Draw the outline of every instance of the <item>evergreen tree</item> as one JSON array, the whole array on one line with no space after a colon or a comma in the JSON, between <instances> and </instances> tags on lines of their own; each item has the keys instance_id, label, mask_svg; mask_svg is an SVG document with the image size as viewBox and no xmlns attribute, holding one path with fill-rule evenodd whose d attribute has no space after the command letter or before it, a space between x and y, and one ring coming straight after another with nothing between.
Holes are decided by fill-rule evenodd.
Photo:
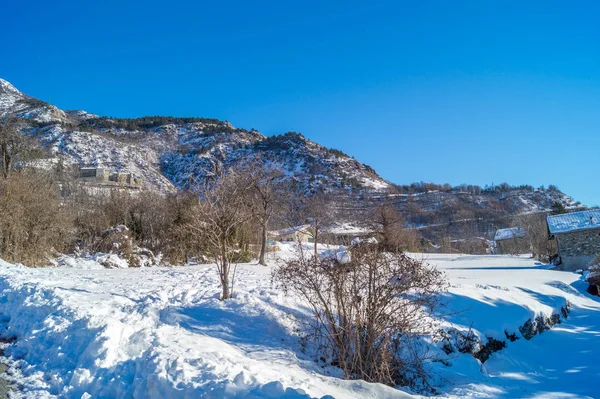
<instances>
[{"instance_id":1,"label":"evergreen tree","mask_svg":"<svg viewBox=\"0 0 600 399\"><path fill-rule=\"evenodd\" d=\"M553 203L551 207L551 214L554 215L562 214L567 213L567 211L565 207L561 202L557 201Z\"/></svg>"}]
</instances>

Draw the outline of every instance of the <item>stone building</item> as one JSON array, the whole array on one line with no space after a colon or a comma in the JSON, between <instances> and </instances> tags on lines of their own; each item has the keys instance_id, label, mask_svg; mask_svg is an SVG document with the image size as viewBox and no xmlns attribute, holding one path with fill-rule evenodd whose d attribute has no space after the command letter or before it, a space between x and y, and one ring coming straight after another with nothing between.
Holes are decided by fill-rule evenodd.
<instances>
[{"instance_id":1,"label":"stone building","mask_svg":"<svg viewBox=\"0 0 600 399\"><path fill-rule=\"evenodd\" d=\"M303 225L274 231L270 231L268 234L269 238L274 241L285 242L300 242L302 243L313 242L312 234L310 231L309 226Z\"/></svg>"},{"instance_id":2,"label":"stone building","mask_svg":"<svg viewBox=\"0 0 600 399\"><path fill-rule=\"evenodd\" d=\"M548 216L547 220L550 237L552 239L556 239L558 250L558 264L561 269L574 271L574 270L587 268L597 255L600 254L600 210L589 210L558 215Z\"/></svg>"},{"instance_id":3,"label":"stone building","mask_svg":"<svg viewBox=\"0 0 600 399\"><path fill-rule=\"evenodd\" d=\"M118 172L111 172L101 167L81 167L79 170L79 180L100 185L107 186L114 185L125 186L134 188L138 188L142 186L142 179L133 175L132 173Z\"/></svg>"}]
</instances>

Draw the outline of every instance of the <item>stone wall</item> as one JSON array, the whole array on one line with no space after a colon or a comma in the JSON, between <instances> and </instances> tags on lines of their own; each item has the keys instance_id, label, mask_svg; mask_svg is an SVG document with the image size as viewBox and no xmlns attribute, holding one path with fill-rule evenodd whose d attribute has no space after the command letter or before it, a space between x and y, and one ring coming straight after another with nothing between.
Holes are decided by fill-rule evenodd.
<instances>
[{"instance_id":1,"label":"stone wall","mask_svg":"<svg viewBox=\"0 0 600 399\"><path fill-rule=\"evenodd\" d=\"M576 232L560 234L556 235L558 246L559 255L562 261L561 268L568 270L574 270L586 268L596 255L600 253L600 229L595 229Z\"/></svg>"}]
</instances>

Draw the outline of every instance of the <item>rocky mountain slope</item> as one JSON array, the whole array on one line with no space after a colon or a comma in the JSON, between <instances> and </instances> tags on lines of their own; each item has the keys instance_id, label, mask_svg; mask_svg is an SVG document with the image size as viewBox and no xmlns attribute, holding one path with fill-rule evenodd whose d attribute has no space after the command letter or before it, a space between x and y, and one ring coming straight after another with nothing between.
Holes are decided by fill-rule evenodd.
<instances>
[{"instance_id":1,"label":"rocky mountain slope","mask_svg":"<svg viewBox=\"0 0 600 399\"><path fill-rule=\"evenodd\" d=\"M227 122L212 119L196 118L149 117L134 119L118 119L101 117L82 111L63 111L54 106L23 94L7 81L0 79L0 115L13 115L28 121L25 133L37 138L47 152L47 164L62 162L67 165L98 166L113 171L129 172L142 177L145 187L166 192L178 189L201 186L206 175L216 161L222 162L225 167L233 166L259 153L264 162L279 168L289 178L293 178L303 187L313 190L323 187L327 191L347 191L365 189L385 190L390 185L371 168L338 151L326 148L295 133L289 133L281 136L267 137L257 131L236 128Z\"/></svg>"}]
</instances>

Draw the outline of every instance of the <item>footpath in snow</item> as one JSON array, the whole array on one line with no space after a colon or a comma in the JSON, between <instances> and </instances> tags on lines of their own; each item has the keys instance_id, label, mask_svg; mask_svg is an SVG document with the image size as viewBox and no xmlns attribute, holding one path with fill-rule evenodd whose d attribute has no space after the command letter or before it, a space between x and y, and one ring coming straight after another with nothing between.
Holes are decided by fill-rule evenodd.
<instances>
[{"instance_id":1,"label":"footpath in snow","mask_svg":"<svg viewBox=\"0 0 600 399\"><path fill-rule=\"evenodd\" d=\"M335 398L413 398L421 396L378 384L343 380L335 368L323 369L301 350L298 319L309 314L308 309L292 297L286 296L271 284L270 275L277 262L268 267L248 263L239 266L234 299L222 302L218 299L220 290L214 266L208 265L130 269L96 269L73 261L68 267L32 269L0 261L0 336L14 342L6 345L3 361L10 365L9 377L21 386L24 397L109 398L237 398L320 398L329 395ZM595 360L594 348L600 346L600 302L585 293L585 284L577 274L551 270L531 259L497 256L428 255L426 259L446 271L451 286L447 294L448 310L442 322L443 328L471 331L484 341L488 337L506 340L505 330L521 338L494 354L483 365L470 354L450 353L444 362L431 365L439 379L441 395L448 398L597 398L594 384L600 376L600 367ZM569 316L550 330L526 340L520 336L519 326L539 315L549 316L559 312L568 302L572 305Z\"/></svg>"}]
</instances>

